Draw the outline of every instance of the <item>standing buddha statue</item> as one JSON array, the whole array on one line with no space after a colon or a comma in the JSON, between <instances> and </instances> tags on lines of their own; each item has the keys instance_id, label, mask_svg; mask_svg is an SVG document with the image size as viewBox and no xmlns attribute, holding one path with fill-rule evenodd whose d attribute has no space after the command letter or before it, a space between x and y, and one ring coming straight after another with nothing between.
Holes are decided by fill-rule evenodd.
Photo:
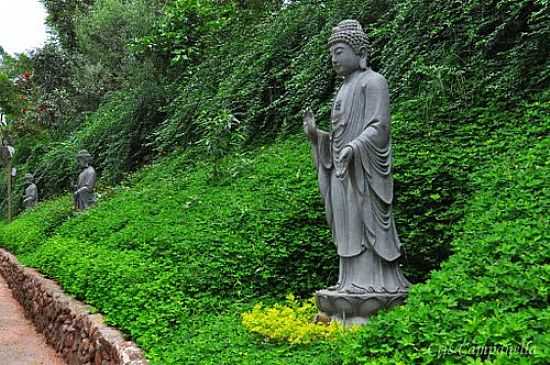
<instances>
[{"instance_id":1,"label":"standing buddha statue","mask_svg":"<svg viewBox=\"0 0 550 365\"><path fill-rule=\"evenodd\" d=\"M386 79L367 65L367 37L359 23L354 20L344 20L334 28L328 43L334 71L342 78L342 84L337 93L332 108L330 133L316 127L314 115L308 108L304 116L304 130L312 145L321 195L324 200L327 220L330 227L339 258L339 281L333 286L317 292L317 302L320 309L331 317L347 324L365 323L369 315L382 308L388 307L404 300L410 284L401 272L398 261L401 255L401 245L396 229L392 213L393 195L393 182L391 172L391 152L389 94Z\"/></svg>"},{"instance_id":2,"label":"standing buddha statue","mask_svg":"<svg viewBox=\"0 0 550 365\"><path fill-rule=\"evenodd\" d=\"M23 198L23 205L26 209L30 209L34 207L38 201L38 190L37 186L34 182L34 174L27 173L24 177L25 190Z\"/></svg>"},{"instance_id":3,"label":"standing buddha statue","mask_svg":"<svg viewBox=\"0 0 550 365\"><path fill-rule=\"evenodd\" d=\"M95 204L96 200L94 190L96 182L96 174L95 170L91 165L92 156L85 150L80 150L77 155L77 159L79 166L82 170L79 175L75 193L74 194L74 199L75 209L82 211L87 209L91 206Z\"/></svg>"}]
</instances>

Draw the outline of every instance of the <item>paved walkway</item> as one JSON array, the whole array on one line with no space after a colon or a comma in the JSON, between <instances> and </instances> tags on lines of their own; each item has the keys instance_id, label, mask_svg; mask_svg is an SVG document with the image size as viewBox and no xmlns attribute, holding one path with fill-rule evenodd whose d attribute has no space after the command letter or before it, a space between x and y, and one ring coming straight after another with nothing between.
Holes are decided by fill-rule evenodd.
<instances>
[{"instance_id":1,"label":"paved walkway","mask_svg":"<svg viewBox=\"0 0 550 365\"><path fill-rule=\"evenodd\" d=\"M22 308L16 300L12 297L11 292L2 276L0 274L0 365L65 365L65 362L46 344L43 336L36 332L31 322L24 317L24 313Z\"/></svg>"}]
</instances>

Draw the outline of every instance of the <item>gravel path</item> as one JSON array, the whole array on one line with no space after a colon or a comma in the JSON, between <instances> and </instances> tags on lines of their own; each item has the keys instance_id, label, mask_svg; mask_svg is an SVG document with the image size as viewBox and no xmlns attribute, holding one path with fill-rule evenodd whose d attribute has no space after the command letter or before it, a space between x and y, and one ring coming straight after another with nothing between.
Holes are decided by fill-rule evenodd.
<instances>
[{"instance_id":1,"label":"gravel path","mask_svg":"<svg viewBox=\"0 0 550 365\"><path fill-rule=\"evenodd\" d=\"M31 322L25 318L23 310L17 301L12 297L11 292L2 276L0 274L0 364L5 365L65 365L65 362L45 342L44 337L36 332Z\"/></svg>"}]
</instances>

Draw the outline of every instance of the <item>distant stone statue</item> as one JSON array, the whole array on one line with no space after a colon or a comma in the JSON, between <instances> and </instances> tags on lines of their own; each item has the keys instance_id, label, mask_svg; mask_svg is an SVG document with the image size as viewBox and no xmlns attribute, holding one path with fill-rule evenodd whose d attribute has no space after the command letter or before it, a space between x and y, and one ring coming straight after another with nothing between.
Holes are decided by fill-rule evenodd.
<instances>
[{"instance_id":1,"label":"distant stone statue","mask_svg":"<svg viewBox=\"0 0 550 365\"><path fill-rule=\"evenodd\" d=\"M37 186L34 182L34 178L33 174L27 173L24 177L25 190L23 198L23 204L26 210L34 207L38 201L38 190Z\"/></svg>"},{"instance_id":2,"label":"distant stone statue","mask_svg":"<svg viewBox=\"0 0 550 365\"><path fill-rule=\"evenodd\" d=\"M320 191L325 203L326 215L339 256L339 277L336 285L317 292L317 303L320 310L336 320L349 324L364 324L369 315L382 308L386 308L403 301L407 294L410 284L400 271L398 260L401 255L400 244L392 214L393 184L391 173L391 152L389 95L386 78L367 67L367 37L359 23L353 20L344 20L334 28L328 43L334 69L344 80L333 102L331 118L331 131L327 132L317 129L312 111L307 109L304 116L304 130L311 142L317 170Z\"/></svg>"},{"instance_id":3,"label":"distant stone statue","mask_svg":"<svg viewBox=\"0 0 550 365\"><path fill-rule=\"evenodd\" d=\"M74 199L75 209L80 211L88 209L90 206L95 204L96 200L94 190L96 182L96 173L93 167L90 164L93 157L85 150L80 150L77 155L77 159L79 166L82 170L79 175L75 193L74 194Z\"/></svg>"}]
</instances>

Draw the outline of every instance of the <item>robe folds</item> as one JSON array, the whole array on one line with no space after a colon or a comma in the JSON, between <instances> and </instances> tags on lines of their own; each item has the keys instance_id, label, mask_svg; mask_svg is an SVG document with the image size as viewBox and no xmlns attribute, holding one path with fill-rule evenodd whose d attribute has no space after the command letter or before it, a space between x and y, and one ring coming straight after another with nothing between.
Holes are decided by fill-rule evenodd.
<instances>
[{"instance_id":1,"label":"robe folds","mask_svg":"<svg viewBox=\"0 0 550 365\"><path fill-rule=\"evenodd\" d=\"M96 203L96 197L93 191L96 183L96 173L93 167L88 166L79 174L78 181L77 190L78 192L75 197L75 205L78 210L84 210Z\"/></svg>"},{"instance_id":2,"label":"robe folds","mask_svg":"<svg viewBox=\"0 0 550 365\"><path fill-rule=\"evenodd\" d=\"M353 287L369 291L393 292L403 290L410 285L400 272L396 261L401 255L401 246L392 214L393 190L393 182L391 174L391 149L389 103L389 95L387 83L383 76L368 69L355 72L345 80L336 97L332 109L331 133L317 130L312 146L317 169L319 186L325 205L327 220L330 226L340 260L339 286L348 288ZM346 169L340 164L339 155L344 147L350 147L354 153Z\"/></svg>"},{"instance_id":3,"label":"robe folds","mask_svg":"<svg viewBox=\"0 0 550 365\"><path fill-rule=\"evenodd\" d=\"M37 184L32 183L26 187L23 199L23 204L26 209L29 209L35 206L38 199L38 189L36 185Z\"/></svg>"}]
</instances>

